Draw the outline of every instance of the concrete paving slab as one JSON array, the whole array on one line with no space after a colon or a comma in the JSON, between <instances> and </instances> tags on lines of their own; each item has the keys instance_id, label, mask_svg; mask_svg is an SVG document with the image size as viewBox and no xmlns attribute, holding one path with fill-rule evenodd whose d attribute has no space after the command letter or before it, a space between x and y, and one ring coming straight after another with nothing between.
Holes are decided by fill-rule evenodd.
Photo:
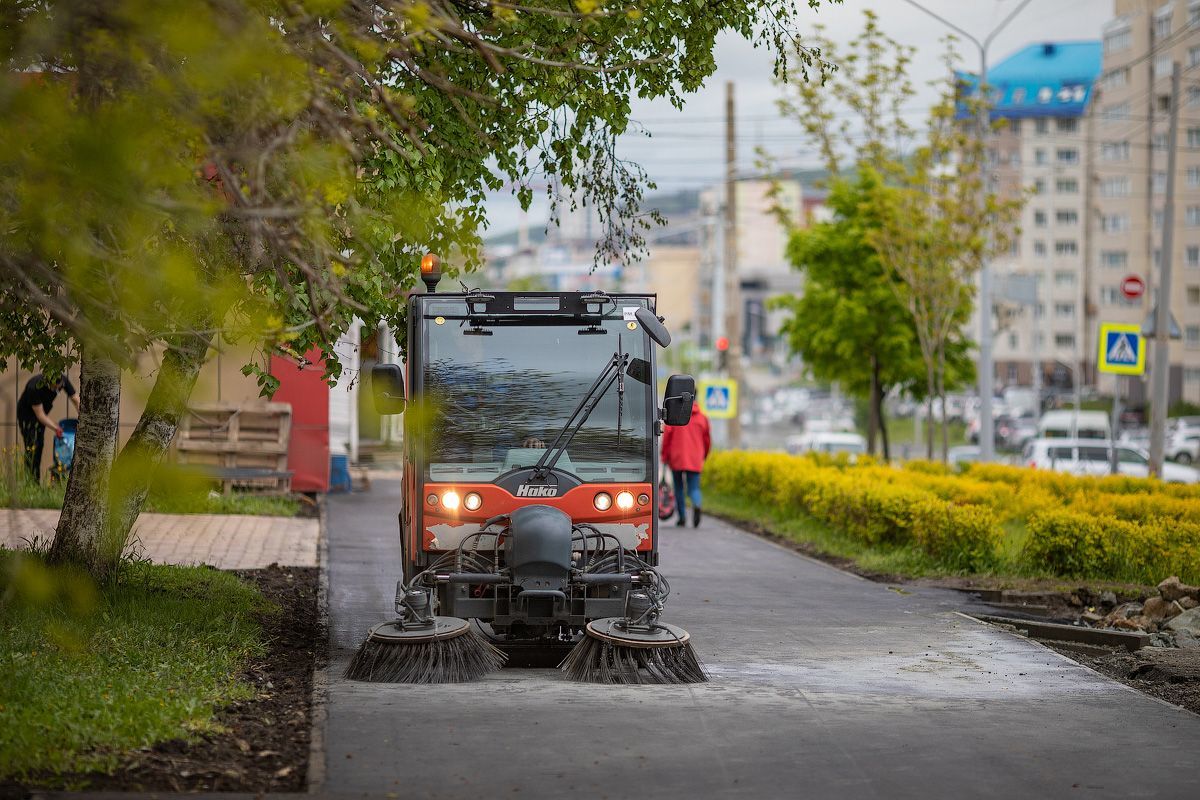
<instances>
[{"instance_id":1,"label":"concrete paving slab","mask_svg":"<svg viewBox=\"0 0 1200 800\"><path fill-rule=\"evenodd\" d=\"M376 480L369 495L331 498L328 529L332 651L328 694L324 791L445 798L490 796L703 797L835 796L842 797L1200 797L1200 718L1127 688L1036 644L961 616L962 595L937 589L900 593L803 557L715 520L697 529L663 528L662 569L673 587L666 620L687 628L714 681L704 685L666 687L612 687L573 683L554 670L509 669L471 685L415 686L351 683L338 677L368 626L386 617L399 568L396 547L397 482Z\"/></svg>"}]
</instances>

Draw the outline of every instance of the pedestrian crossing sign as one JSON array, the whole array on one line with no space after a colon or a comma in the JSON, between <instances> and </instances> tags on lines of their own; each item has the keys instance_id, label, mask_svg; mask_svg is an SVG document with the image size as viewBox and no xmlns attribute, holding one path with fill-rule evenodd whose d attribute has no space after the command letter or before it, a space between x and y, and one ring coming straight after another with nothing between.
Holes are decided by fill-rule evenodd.
<instances>
[{"instance_id":1,"label":"pedestrian crossing sign","mask_svg":"<svg viewBox=\"0 0 1200 800\"><path fill-rule=\"evenodd\" d=\"M735 417L737 412L737 385L735 381L728 379L709 379L701 382L698 389L701 409L709 418L726 419Z\"/></svg>"},{"instance_id":2,"label":"pedestrian crossing sign","mask_svg":"<svg viewBox=\"0 0 1200 800\"><path fill-rule=\"evenodd\" d=\"M1100 325L1098 368L1100 372L1127 375L1142 375L1145 371L1145 341L1137 324L1104 323Z\"/></svg>"}]
</instances>

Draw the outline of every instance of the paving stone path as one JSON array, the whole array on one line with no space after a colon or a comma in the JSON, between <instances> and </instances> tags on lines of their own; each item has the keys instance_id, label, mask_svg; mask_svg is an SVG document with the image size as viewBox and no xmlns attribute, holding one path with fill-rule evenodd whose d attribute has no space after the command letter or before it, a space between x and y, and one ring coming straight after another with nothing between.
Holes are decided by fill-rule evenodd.
<instances>
[{"instance_id":1,"label":"paving stone path","mask_svg":"<svg viewBox=\"0 0 1200 800\"><path fill-rule=\"evenodd\" d=\"M157 563L180 564L206 564L222 569L255 569L276 563L282 566L309 567L318 565L318 545L319 523L317 519L242 515L172 514L145 513L140 516L134 530L134 539L146 557ZM59 511L51 509L0 509L0 547L17 548L24 546L24 540L37 536L50 539L57 523Z\"/></svg>"}]
</instances>

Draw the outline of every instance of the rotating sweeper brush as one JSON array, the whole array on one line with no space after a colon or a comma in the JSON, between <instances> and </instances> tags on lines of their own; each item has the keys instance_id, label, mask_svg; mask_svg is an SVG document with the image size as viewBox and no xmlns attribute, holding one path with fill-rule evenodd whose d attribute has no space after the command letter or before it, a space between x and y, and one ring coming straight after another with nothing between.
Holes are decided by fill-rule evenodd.
<instances>
[{"instance_id":1,"label":"rotating sweeper brush","mask_svg":"<svg viewBox=\"0 0 1200 800\"><path fill-rule=\"evenodd\" d=\"M467 620L454 617L434 616L431 611L429 593L422 589L406 589L398 583L396 605L399 619L374 626L348 666L345 675L346 679L375 682L425 684L466 682L478 679L502 667L506 660L506 655L473 630Z\"/></svg>"}]
</instances>

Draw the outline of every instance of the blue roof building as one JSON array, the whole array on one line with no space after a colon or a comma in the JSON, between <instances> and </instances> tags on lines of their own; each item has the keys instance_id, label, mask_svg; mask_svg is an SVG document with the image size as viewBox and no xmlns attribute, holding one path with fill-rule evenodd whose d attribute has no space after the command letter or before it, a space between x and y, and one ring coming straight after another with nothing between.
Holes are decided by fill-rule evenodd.
<instances>
[{"instance_id":1,"label":"blue roof building","mask_svg":"<svg viewBox=\"0 0 1200 800\"><path fill-rule=\"evenodd\" d=\"M988 83L995 96L992 117L1015 119L1034 117L1083 117L1092 96L1094 83L1102 72L1102 48L1101 41L1089 41L1045 42L1024 47L989 69ZM959 73L967 92L973 92L978 82L977 74Z\"/></svg>"}]
</instances>

